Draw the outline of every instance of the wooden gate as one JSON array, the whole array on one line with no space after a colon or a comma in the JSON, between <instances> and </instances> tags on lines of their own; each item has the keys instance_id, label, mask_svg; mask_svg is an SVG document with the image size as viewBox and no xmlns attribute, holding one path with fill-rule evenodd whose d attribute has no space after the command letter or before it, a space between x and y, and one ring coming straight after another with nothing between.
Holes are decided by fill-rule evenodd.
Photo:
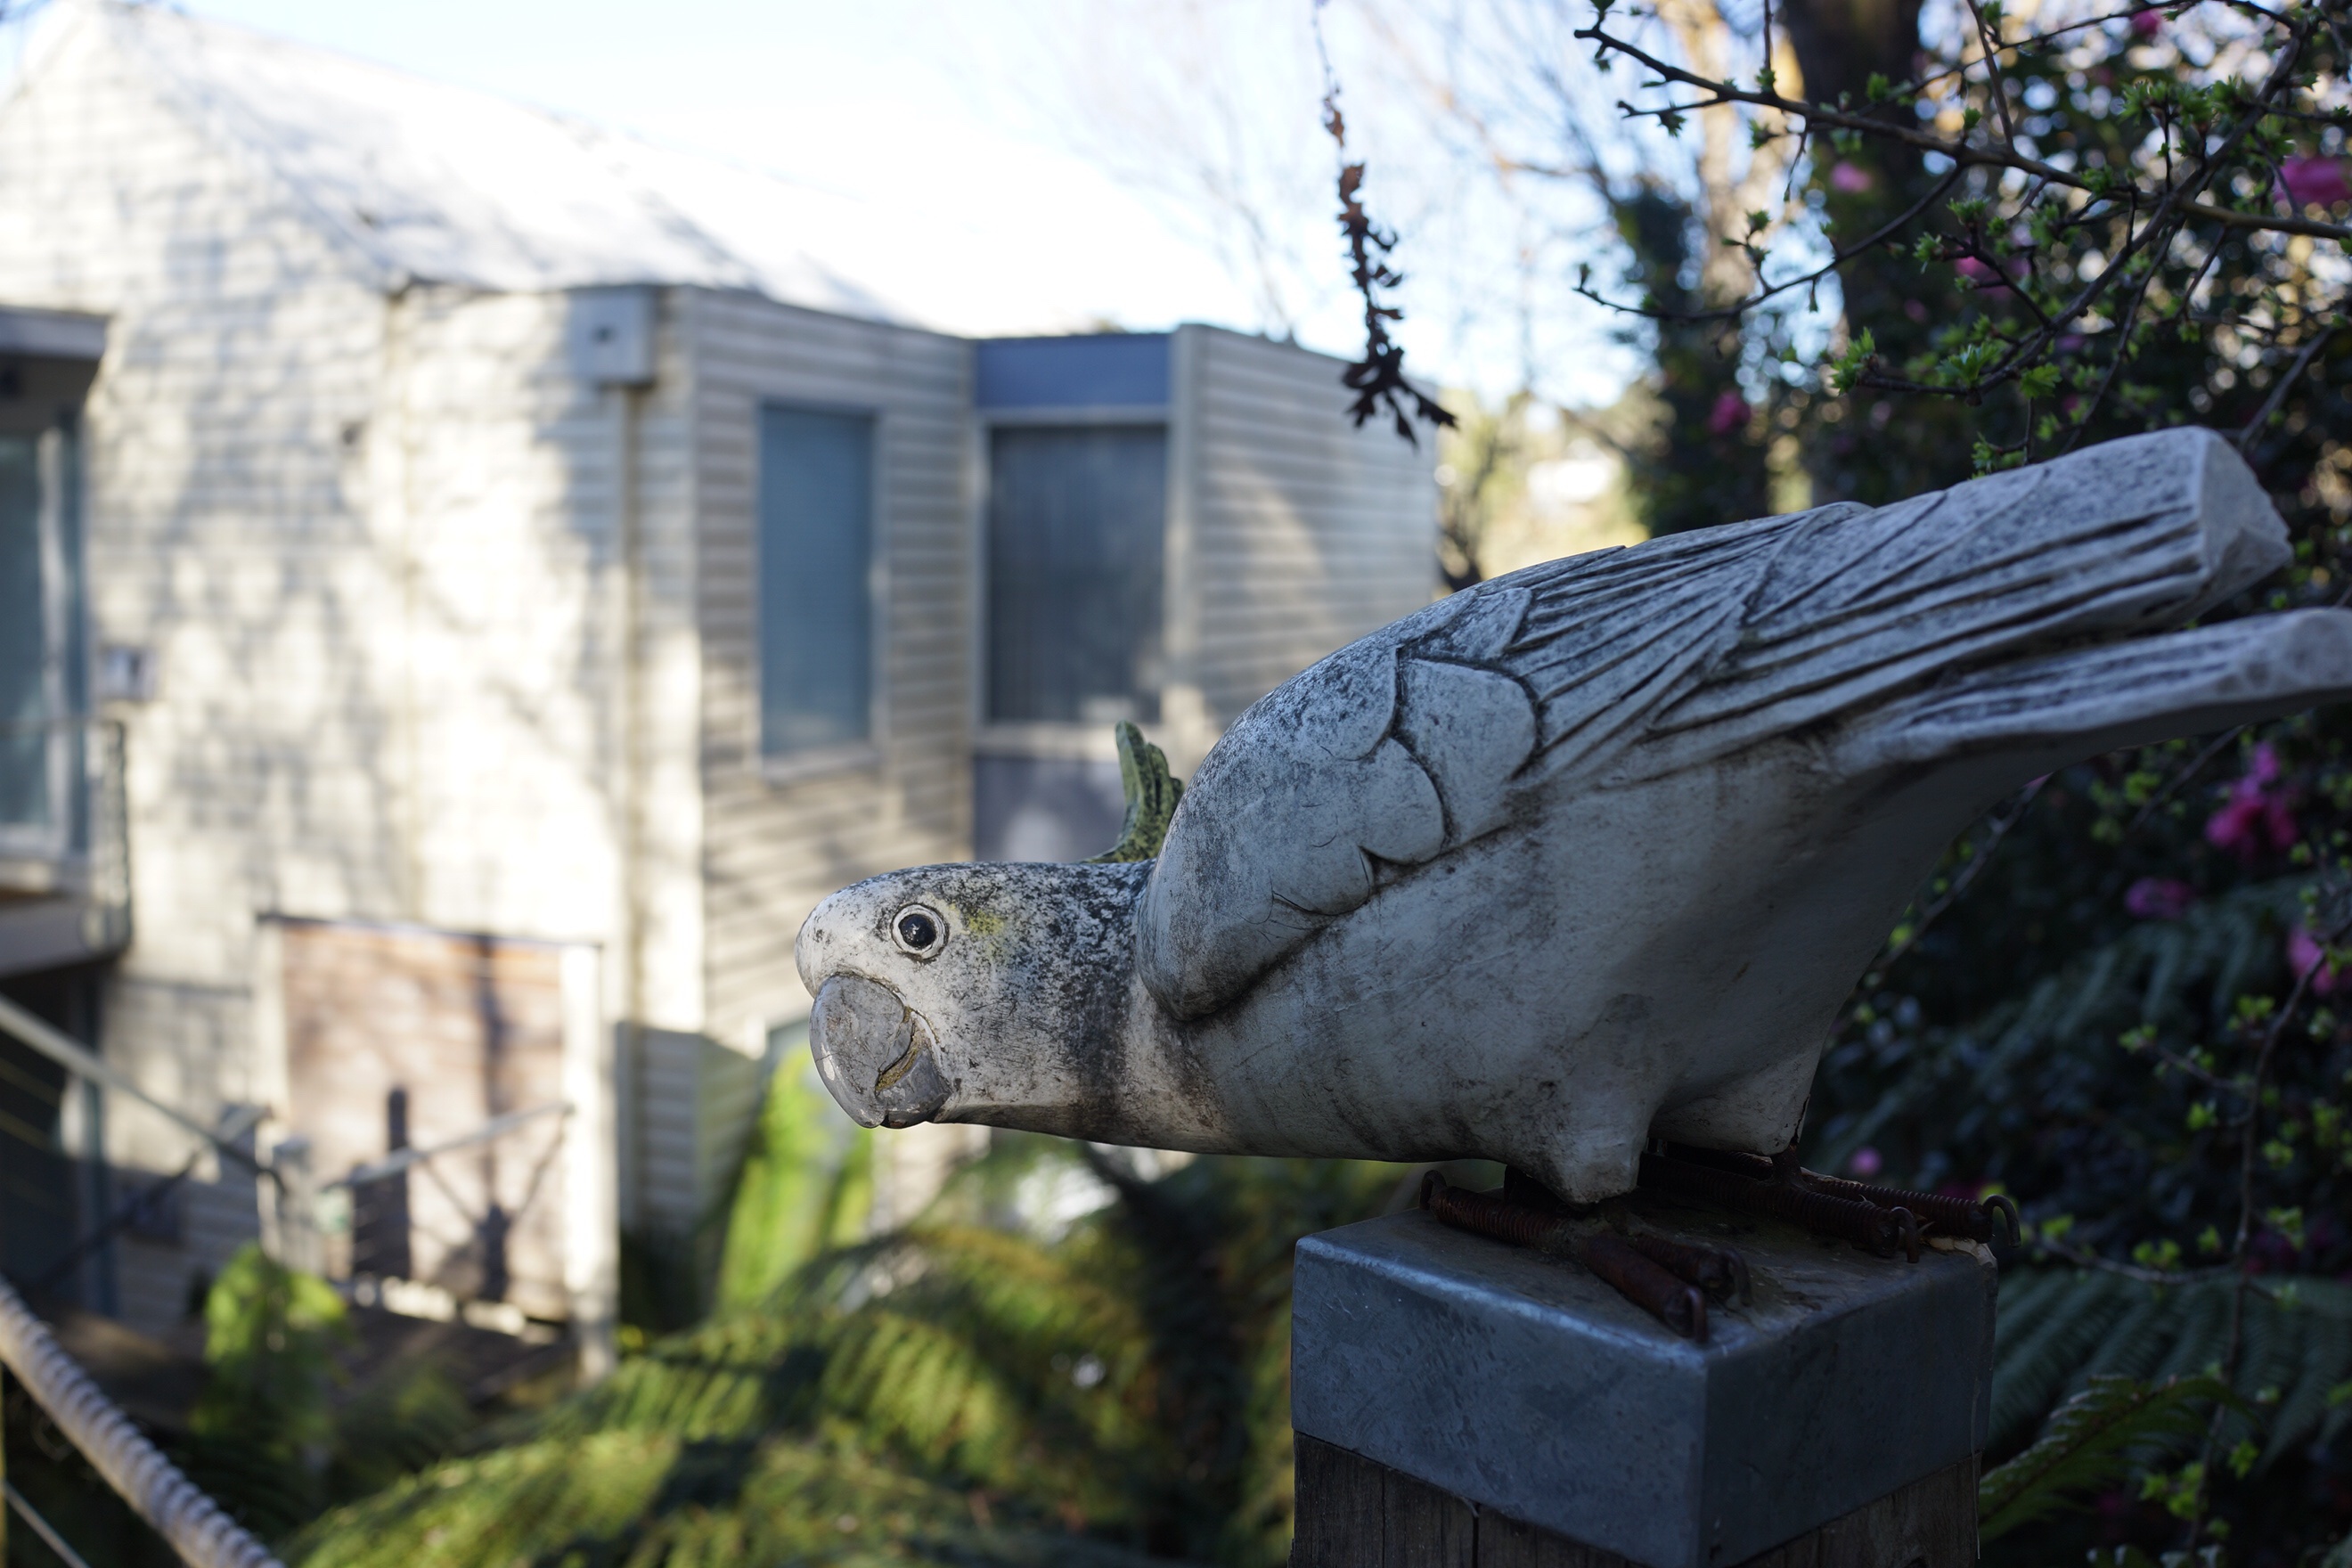
<instances>
[{"instance_id":1,"label":"wooden gate","mask_svg":"<svg viewBox=\"0 0 2352 1568\"><path fill-rule=\"evenodd\" d=\"M334 1278L427 1285L458 1304L499 1304L534 1320L577 1318L582 1290L611 1272L614 1184L609 1052L595 1012L593 949L407 927L278 919L268 923L276 942L287 1122L308 1144L311 1171L341 1201L321 1204L325 1268Z\"/></svg>"}]
</instances>

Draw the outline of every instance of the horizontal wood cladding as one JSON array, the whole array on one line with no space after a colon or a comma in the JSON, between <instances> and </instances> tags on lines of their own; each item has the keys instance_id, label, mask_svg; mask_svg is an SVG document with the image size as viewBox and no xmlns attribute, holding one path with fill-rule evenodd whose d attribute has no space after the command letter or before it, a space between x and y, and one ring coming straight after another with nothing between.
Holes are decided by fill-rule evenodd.
<instances>
[{"instance_id":1,"label":"horizontal wood cladding","mask_svg":"<svg viewBox=\"0 0 2352 1568\"><path fill-rule=\"evenodd\" d=\"M681 314L694 357L692 406L698 554L697 610L703 668L700 758L705 818L703 856L707 1003L713 1034L746 1041L807 1006L790 958L793 937L814 902L838 887L888 868L964 854L969 837L969 520L965 479L970 346L929 332L820 314L740 294L686 289ZM877 416L875 539L884 587L877 638L874 762L808 776L771 775L758 750L758 409L770 401Z\"/></svg>"},{"instance_id":2,"label":"horizontal wood cladding","mask_svg":"<svg viewBox=\"0 0 2352 1568\"><path fill-rule=\"evenodd\" d=\"M1349 426L1336 361L1289 346L1210 329L1187 329L1198 334L1192 396L1193 500L1192 552L1198 639L1194 668L1215 723L1229 724L1249 703L1320 657L1428 603L1435 586L1436 501L1431 446L1409 447L1383 425Z\"/></svg>"}]
</instances>

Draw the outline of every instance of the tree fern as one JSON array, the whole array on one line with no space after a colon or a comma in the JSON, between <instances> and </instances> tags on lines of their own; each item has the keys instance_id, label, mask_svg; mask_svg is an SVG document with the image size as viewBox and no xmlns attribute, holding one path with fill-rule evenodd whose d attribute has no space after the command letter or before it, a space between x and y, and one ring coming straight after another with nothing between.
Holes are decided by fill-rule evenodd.
<instances>
[{"instance_id":1,"label":"tree fern","mask_svg":"<svg viewBox=\"0 0 2352 1568\"><path fill-rule=\"evenodd\" d=\"M2223 1361L2236 1279L2219 1276L2175 1285L2152 1285L2105 1271L2026 1268L2003 1279L1999 1310L1990 1450L1998 1454L2020 1444L2063 1399L2087 1392L2095 1379L2118 1377L2153 1383L2195 1376ZM2352 1409L2330 1404L2330 1392L2352 1376L2352 1283L2264 1277L2244 1300L2243 1347L2233 1388L2247 1407L2231 1425L2231 1435L2252 1434L2261 1445L2258 1467L2266 1468L2291 1451L2334 1440Z\"/></svg>"},{"instance_id":2,"label":"tree fern","mask_svg":"<svg viewBox=\"0 0 2352 1568\"><path fill-rule=\"evenodd\" d=\"M788 1037L763 1094L761 1107L730 1200L715 1292L715 1305L722 1312L752 1305L770 1296L808 1261L830 1250L854 1243L865 1236L872 1193L872 1134L841 1116L815 1075L803 1029Z\"/></svg>"},{"instance_id":3,"label":"tree fern","mask_svg":"<svg viewBox=\"0 0 2352 1568\"><path fill-rule=\"evenodd\" d=\"M607 1383L499 1430L488 1447L322 1518L298 1543L307 1568L371 1568L392 1562L392 1539L438 1539L438 1560L455 1564L567 1560L653 1565L791 1563L1134 1563L1187 1559L1269 1568L1284 1560L1290 1531L1287 1331L1289 1255L1297 1236L1379 1212L1411 1186L1396 1168L1334 1162L1202 1160L1151 1181L1100 1160L1088 1178L1082 1147L1013 1137L958 1179L920 1225L800 1261L762 1296L627 1357ZM1058 1164L1112 1200L1072 1225L1024 1223L1013 1198L1035 1174ZM732 1225L771 1200L747 1174Z\"/></svg>"}]
</instances>

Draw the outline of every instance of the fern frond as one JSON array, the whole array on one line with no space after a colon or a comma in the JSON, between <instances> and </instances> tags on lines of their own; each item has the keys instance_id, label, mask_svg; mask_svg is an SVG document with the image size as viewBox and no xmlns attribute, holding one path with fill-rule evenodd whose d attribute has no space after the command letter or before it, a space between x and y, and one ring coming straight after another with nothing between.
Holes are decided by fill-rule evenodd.
<instances>
[{"instance_id":1,"label":"fern frond","mask_svg":"<svg viewBox=\"0 0 2352 1568\"><path fill-rule=\"evenodd\" d=\"M2341 1406L2330 1406L2329 1392L2352 1376L2352 1287L2338 1281L2296 1281L2300 1303L2294 1310L2302 1327L2299 1364L2273 1381L2282 1394L2270 1423L2270 1436L2262 1462L2264 1468L2293 1448L2314 1439L2328 1440L2347 1412ZM2263 1310L2281 1310L2274 1302L2262 1301Z\"/></svg>"},{"instance_id":2,"label":"fern frond","mask_svg":"<svg viewBox=\"0 0 2352 1568\"><path fill-rule=\"evenodd\" d=\"M2151 1450L2196 1432L2205 1410L2216 1402L2234 1399L2218 1378L2184 1377L2151 1386L2127 1378L2098 1377L2053 1413L2040 1437L2023 1454L1987 1473L1979 1482L1979 1540L1988 1542L2058 1510L2074 1494L2119 1480Z\"/></svg>"},{"instance_id":3,"label":"fern frond","mask_svg":"<svg viewBox=\"0 0 2352 1568\"><path fill-rule=\"evenodd\" d=\"M2097 1377L2123 1376L2151 1384L2201 1374L2226 1358L2230 1310L2240 1282L2227 1276L2160 1288L2107 1273L2021 1268L2005 1277L2000 1300L1991 1448L2008 1446L2067 1394L2078 1393ZM2294 1306L2263 1290L2247 1291L2235 1392L2243 1401L2274 1389L2278 1399L2264 1420L2251 1405L2227 1418L2230 1439L2252 1434L2263 1441L2260 1469L2303 1445L2334 1436L2352 1409L2329 1404L2330 1391L2352 1376L2352 1285L2335 1280L2268 1277L2271 1289L2292 1284ZM2095 1348L2073 1363L2086 1323L2098 1323Z\"/></svg>"},{"instance_id":4,"label":"fern frond","mask_svg":"<svg viewBox=\"0 0 2352 1568\"><path fill-rule=\"evenodd\" d=\"M2081 1369L2082 1376L2108 1375L2149 1380L2169 1350L2178 1331L2176 1297L2168 1292L2131 1289L2129 1281L2114 1281L2109 1288L2126 1303L2125 1311L2102 1335L2097 1348Z\"/></svg>"},{"instance_id":5,"label":"fern frond","mask_svg":"<svg viewBox=\"0 0 2352 1568\"><path fill-rule=\"evenodd\" d=\"M2002 1300L1998 1310L1990 1442L1997 1449L2017 1439L2058 1401L2126 1306L2121 1287L2129 1283L2106 1274L2088 1270L2054 1273L2053 1284L2034 1299L2029 1314Z\"/></svg>"}]
</instances>

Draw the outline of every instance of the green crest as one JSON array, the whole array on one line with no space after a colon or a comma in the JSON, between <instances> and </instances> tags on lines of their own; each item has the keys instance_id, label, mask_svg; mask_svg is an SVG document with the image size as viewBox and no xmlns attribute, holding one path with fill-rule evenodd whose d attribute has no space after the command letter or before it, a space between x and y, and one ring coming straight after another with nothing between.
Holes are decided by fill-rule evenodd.
<instances>
[{"instance_id":1,"label":"green crest","mask_svg":"<svg viewBox=\"0 0 2352 1568\"><path fill-rule=\"evenodd\" d=\"M1182 784L1171 774L1163 751L1145 739L1138 725L1122 720L1115 729L1126 807L1121 836L1112 849L1090 858L1087 863L1136 862L1155 858L1181 795Z\"/></svg>"}]
</instances>

